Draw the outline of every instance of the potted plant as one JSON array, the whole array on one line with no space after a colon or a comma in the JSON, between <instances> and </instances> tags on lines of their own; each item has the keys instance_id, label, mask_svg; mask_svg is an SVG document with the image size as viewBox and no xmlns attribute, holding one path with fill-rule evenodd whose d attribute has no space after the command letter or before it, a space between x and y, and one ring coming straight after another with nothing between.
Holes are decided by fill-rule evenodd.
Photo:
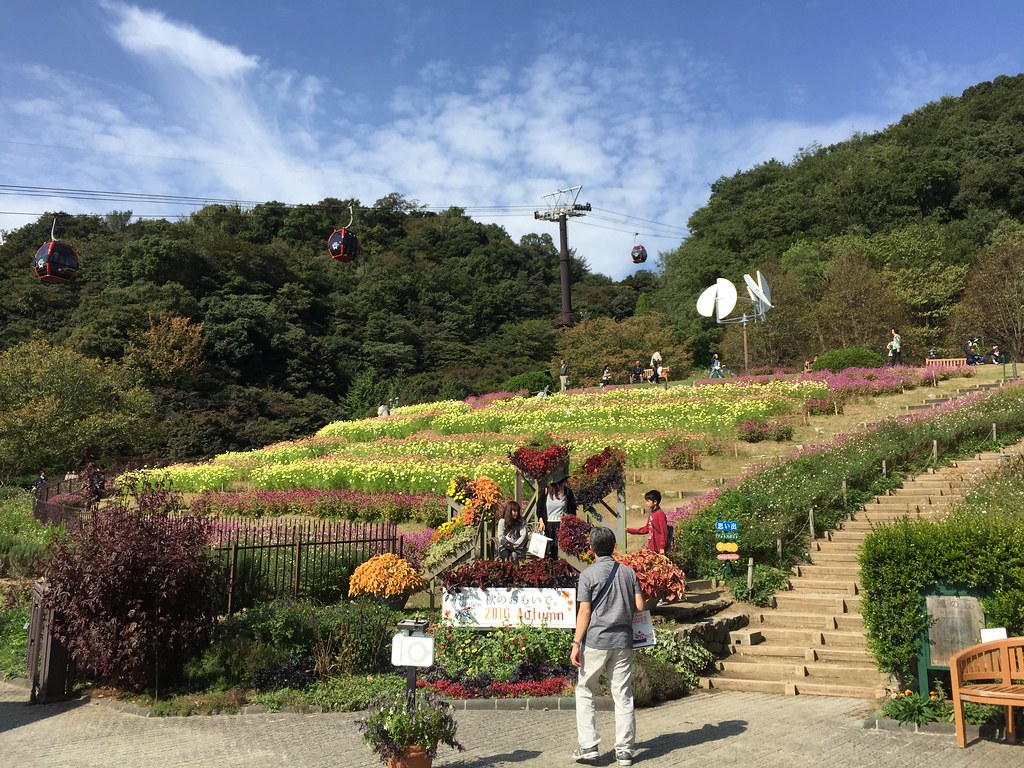
<instances>
[{"instance_id":1,"label":"potted plant","mask_svg":"<svg viewBox=\"0 0 1024 768\"><path fill-rule=\"evenodd\" d=\"M365 717L356 723L365 741L388 768L429 768L441 743L459 751L464 751L464 747L456 738L457 725L451 705L435 693L422 694L411 708L405 691L389 691L371 700Z\"/></svg>"},{"instance_id":2,"label":"potted plant","mask_svg":"<svg viewBox=\"0 0 1024 768\"><path fill-rule=\"evenodd\" d=\"M663 554L644 549L636 552L623 555L614 555L617 561L633 569L636 573L642 591L645 597L645 609L651 609L661 598L670 602L680 599L685 593L685 573Z\"/></svg>"},{"instance_id":3,"label":"potted plant","mask_svg":"<svg viewBox=\"0 0 1024 768\"><path fill-rule=\"evenodd\" d=\"M349 585L349 597L356 597L366 595L378 598L395 608L403 608L410 595L424 588L424 582L415 569L404 559L392 553L385 553L374 557L357 567L350 578Z\"/></svg>"}]
</instances>

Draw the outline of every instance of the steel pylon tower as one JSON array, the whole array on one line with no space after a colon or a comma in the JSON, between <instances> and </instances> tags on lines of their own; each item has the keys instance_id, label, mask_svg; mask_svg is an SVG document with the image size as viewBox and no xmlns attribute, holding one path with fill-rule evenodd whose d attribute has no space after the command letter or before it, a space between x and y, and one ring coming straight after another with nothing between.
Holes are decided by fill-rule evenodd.
<instances>
[{"instance_id":1,"label":"steel pylon tower","mask_svg":"<svg viewBox=\"0 0 1024 768\"><path fill-rule=\"evenodd\" d=\"M573 326L571 303L569 260L567 240L567 218L572 217L579 217L591 210L591 204L576 204L582 185L558 191L543 196L548 206L547 211L535 211L535 219L559 222L560 252L561 301L562 307L557 324L560 328Z\"/></svg>"}]
</instances>

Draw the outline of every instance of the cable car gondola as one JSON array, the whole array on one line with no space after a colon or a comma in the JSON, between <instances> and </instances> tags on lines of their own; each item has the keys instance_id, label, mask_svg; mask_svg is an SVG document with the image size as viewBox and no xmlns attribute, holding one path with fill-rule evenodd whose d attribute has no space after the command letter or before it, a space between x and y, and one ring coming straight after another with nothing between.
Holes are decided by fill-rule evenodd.
<instances>
[{"instance_id":1,"label":"cable car gondola","mask_svg":"<svg viewBox=\"0 0 1024 768\"><path fill-rule=\"evenodd\" d=\"M331 257L342 262L349 263L355 260L360 255L360 246L358 240L354 234L345 228L334 231L328 240L328 250Z\"/></svg>"},{"instance_id":2,"label":"cable car gondola","mask_svg":"<svg viewBox=\"0 0 1024 768\"><path fill-rule=\"evenodd\" d=\"M54 219L51 231L51 240L43 244L36 253L33 259L34 272L38 279L45 283L63 284L71 282L76 276L79 266L79 256L73 247L56 239L55 234L56 217Z\"/></svg>"},{"instance_id":3,"label":"cable car gondola","mask_svg":"<svg viewBox=\"0 0 1024 768\"><path fill-rule=\"evenodd\" d=\"M639 244L637 244L632 247L631 254L632 260L634 264L640 264L646 262L647 258L647 253L645 247Z\"/></svg>"},{"instance_id":4,"label":"cable car gondola","mask_svg":"<svg viewBox=\"0 0 1024 768\"><path fill-rule=\"evenodd\" d=\"M335 230L328 239L328 252L331 257L345 263L353 262L360 254L361 250L357 237L347 228L351 226L354 216L352 206L349 206L350 212L350 221L346 228Z\"/></svg>"}]
</instances>

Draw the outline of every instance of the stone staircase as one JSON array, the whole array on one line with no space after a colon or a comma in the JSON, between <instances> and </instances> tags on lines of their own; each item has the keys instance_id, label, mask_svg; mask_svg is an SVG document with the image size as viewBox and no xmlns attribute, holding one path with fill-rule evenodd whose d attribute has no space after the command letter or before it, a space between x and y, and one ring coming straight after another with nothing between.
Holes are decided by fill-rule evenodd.
<instances>
[{"instance_id":1,"label":"stone staircase","mask_svg":"<svg viewBox=\"0 0 1024 768\"><path fill-rule=\"evenodd\" d=\"M827 536L810 542L809 562L793 567L789 591L777 593L774 608L744 607L748 623L744 629L730 632L729 656L715 663L715 674L701 680L702 688L792 695L803 694L872 699L884 698L889 679L878 671L867 647L863 617L860 612L859 553L864 539L873 528L906 516L937 520L979 480L994 471L1008 453L992 451L913 478L889 495L878 496ZM1022 448L1020 443L1011 450L1019 456Z\"/></svg>"}]
</instances>

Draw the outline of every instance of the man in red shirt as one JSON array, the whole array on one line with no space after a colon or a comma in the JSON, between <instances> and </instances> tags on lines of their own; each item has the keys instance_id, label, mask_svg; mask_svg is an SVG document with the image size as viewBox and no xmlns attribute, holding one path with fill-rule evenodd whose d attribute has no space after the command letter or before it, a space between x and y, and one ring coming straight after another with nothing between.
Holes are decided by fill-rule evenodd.
<instances>
[{"instance_id":1,"label":"man in red shirt","mask_svg":"<svg viewBox=\"0 0 1024 768\"><path fill-rule=\"evenodd\" d=\"M648 534L648 548L652 551L664 554L668 546L668 527L667 518L660 506L661 498L660 492L656 490L649 490L644 497L648 513L647 524L639 528L627 528L627 532L631 534Z\"/></svg>"}]
</instances>

